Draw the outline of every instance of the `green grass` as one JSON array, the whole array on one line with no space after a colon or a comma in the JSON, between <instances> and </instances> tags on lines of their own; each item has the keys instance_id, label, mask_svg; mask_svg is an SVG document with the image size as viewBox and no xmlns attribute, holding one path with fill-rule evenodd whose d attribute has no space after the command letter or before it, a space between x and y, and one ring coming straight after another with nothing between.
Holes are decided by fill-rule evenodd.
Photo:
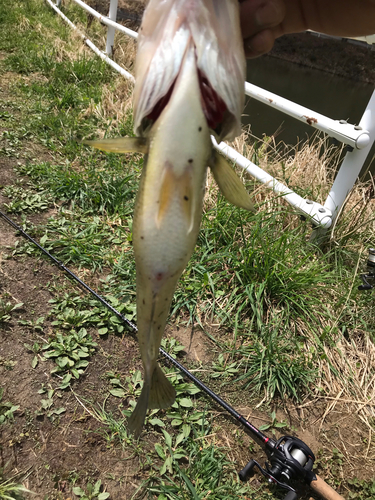
<instances>
[{"instance_id":1,"label":"green grass","mask_svg":"<svg viewBox=\"0 0 375 500\"><path fill-rule=\"evenodd\" d=\"M10 479L5 479L2 474L2 470L0 468L0 500L21 500L26 497L22 495L30 492L28 490L20 484L15 482L12 478Z\"/></svg>"},{"instance_id":2,"label":"green grass","mask_svg":"<svg viewBox=\"0 0 375 500\"><path fill-rule=\"evenodd\" d=\"M216 344L215 359L206 366L202 375L222 393L235 387L240 403L266 398L264 402L300 400L312 391L315 395L328 391L321 374L323 364L337 384L354 392L355 378L348 380L333 363L332 359L340 355L341 341L375 341L375 305L371 294L358 292L356 268L360 249L369 243L364 213L359 215L353 208L340 219L330 242L323 250L309 243L310 226L272 195L262 195L259 212L251 215L230 205L213 189L207 201L196 248L175 292L171 313L171 319L183 327L198 323ZM143 159L137 156L98 153L82 145L81 138L132 134L131 111L125 116L115 117L112 109L102 115L97 111L102 104L104 89L116 89L116 74L92 54L68 52L72 46L70 30L39 0L12 3L12 8L0 4L0 50L7 53L1 64L1 74L12 71L11 98L0 104L0 125L3 129L0 155L13 161L21 181L0 189L7 198L7 210L18 215L29 232L57 258L99 284L95 286L128 320L136 321L135 302L135 268L132 247L132 215ZM212 443L207 435L216 425L210 418L206 400L170 369L166 369L178 392L177 402L170 410L149 413L146 428L153 441L152 451L142 457L143 449L126 433L126 418L142 388L139 370L125 379L112 370L103 375L108 381L108 395L119 398L119 411L106 408L105 400L92 411L101 425L98 431L109 448L130 447L150 474L144 485L152 499L205 499L230 500L246 495L257 500L270 498L270 492L239 483L226 447ZM44 355L56 360L60 389L80 387L86 366L95 360L93 337L97 334L103 338L128 333L118 318L90 297L77 292L67 292L59 289L46 322L55 330L50 334L41 318L21 326L47 340L27 348L34 353L34 368ZM46 395L39 412L53 418L62 408L54 410L53 390L44 388ZM14 252L15 259L41 255L30 243L20 243ZM0 321L9 322L15 307L11 301L1 300ZM85 23L85 15L70 2L64 8L75 22ZM178 356L181 350L174 340L164 346ZM358 483L353 498L361 499ZM99 36L101 27L93 27L95 36ZM39 213L38 222L30 222L35 213ZM257 161L261 160L262 150L256 150ZM364 487L369 491L374 486L367 482ZM355 227L351 226L353 217L358 217Z\"/></svg>"}]
</instances>

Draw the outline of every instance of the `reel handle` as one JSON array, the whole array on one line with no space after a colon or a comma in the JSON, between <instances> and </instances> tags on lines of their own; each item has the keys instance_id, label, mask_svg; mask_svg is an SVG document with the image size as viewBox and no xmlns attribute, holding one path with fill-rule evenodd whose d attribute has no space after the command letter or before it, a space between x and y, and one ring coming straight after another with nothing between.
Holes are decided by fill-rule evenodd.
<instances>
[{"instance_id":1,"label":"reel handle","mask_svg":"<svg viewBox=\"0 0 375 500\"><path fill-rule=\"evenodd\" d=\"M249 478L251 474L256 463L254 460L250 460L242 470L238 473L239 477L242 482L246 482Z\"/></svg>"},{"instance_id":2,"label":"reel handle","mask_svg":"<svg viewBox=\"0 0 375 500\"><path fill-rule=\"evenodd\" d=\"M315 474L316 479L313 479L310 483L310 487L316 492L323 498L326 500L346 500L330 486L321 478L316 474L316 476Z\"/></svg>"}]
</instances>

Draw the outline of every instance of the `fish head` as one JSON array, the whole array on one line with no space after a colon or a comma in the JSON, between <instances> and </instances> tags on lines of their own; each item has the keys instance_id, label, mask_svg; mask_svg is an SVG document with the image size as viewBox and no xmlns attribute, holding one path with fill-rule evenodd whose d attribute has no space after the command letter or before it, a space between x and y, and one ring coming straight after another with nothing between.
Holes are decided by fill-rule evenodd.
<instances>
[{"instance_id":1,"label":"fish head","mask_svg":"<svg viewBox=\"0 0 375 500\"><path fill-rule=\"evenodd\" d=\"M145 136L168 103L173 91L174 85L180 73L186 52L191 43L194 45L201 97L201 105L209 127L217 140L232 139L241 133L241 115L244 104L244 85L246 64L240 28L238 0L150 0L146 8L139 33L136 63L136 82L134 92L134 128L136 135Z\"/></svg>"}]
</instances>

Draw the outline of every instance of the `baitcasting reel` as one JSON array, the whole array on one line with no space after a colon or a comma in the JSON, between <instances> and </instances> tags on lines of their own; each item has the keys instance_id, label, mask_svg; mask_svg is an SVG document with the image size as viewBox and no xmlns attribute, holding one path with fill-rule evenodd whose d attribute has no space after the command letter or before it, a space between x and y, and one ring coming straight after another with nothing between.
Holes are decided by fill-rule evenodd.
<instances>
[{"instance_id":1,"label":"baitcasting reel","mask_svg":"<svg viewBox=\"0 0 375 500\"><path fill-rule=\"evenodd\" d=\"M267 478L269 483L273 483L284 489L289 490L283 500L297 500L298 496L296 491L287 483L293 479L300 480L304 480L309 484L316 478L312 470L315 461L315 457L312 451L304 442L297 438L290 436L283 436L276 442L271 439L267 441L265 450L270 461L270 465L266 462L264 469L259 463L254 460L250 460L246 466L239 472L239 476L242 481L247 481L252 473L254 468L257 467L263 475Z\"/></svg>"},{"instance_id":2,"label":"baitcasting reel","mask_svg":"<svg viewBox=\"0 0 375 500\"><path fill-rule=\"evenodd\" d=\"M375 285L375 248L369 248L369 254L367 262L367 266L368 270L367 274L362 274L361 277L362 281L362 285L358 286L358 290L371 290ZM369 283L374 280L374 284Z\"/></svg>"}]
</instances>

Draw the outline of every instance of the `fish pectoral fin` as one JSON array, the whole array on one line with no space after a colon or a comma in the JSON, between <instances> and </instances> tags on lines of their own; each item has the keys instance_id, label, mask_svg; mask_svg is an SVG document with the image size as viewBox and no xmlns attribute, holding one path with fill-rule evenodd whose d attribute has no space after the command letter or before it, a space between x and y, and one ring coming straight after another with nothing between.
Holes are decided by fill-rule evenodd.
<instances>
[{"instance_id":1,"label":"fish pectoral fin","mask_svg":"<svg viewBox=\"0 0 375 500\"><path fill-rule=\"evenodd\" d=\"M115 153L138 153L147 154L148 150L148 142L146 138L142 137L119 137L121 138L108 139L104 139L91 141L87 140L82 141L84 145L90 146L103 151Z\"/></svg>"},{"instance_id":2,"label":"fish pectoral fin","mask_svg":"<svg viewBox=\"0 0 375 500\"><path fill-rule=\"evenodd\" d=\"M222 155L215 151L212 159L209 164L216 182L225 198L234 205L250 211L255 212L254 206L249 195L240 179L227 161Z\"/></svg>"},{"instance_id":3,"label":"fish pectoral fin","mask_svg":"<svg viewBox=\"0 0 375 500\"><path fill-rule=\"evenodd\" d=\"M176 395L175 389L166 377L164 373L158 364L156 364L155 369L152 376L148 404L148 408L153 409L162 408L166 408L170 406L174 403Z\"/></svg>"}]
</instances>

